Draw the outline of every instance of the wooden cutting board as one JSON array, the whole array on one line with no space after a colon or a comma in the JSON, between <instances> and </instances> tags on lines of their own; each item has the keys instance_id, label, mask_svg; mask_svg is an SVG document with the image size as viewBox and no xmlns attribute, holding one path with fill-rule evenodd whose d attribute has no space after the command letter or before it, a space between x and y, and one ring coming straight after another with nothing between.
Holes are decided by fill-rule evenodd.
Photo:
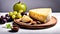
<instances>
[{"instance_id":1,"label":"wooden cutting board","mask_svg":"<svg viewBox=\"0 0 60 34\"><path fill-rule=\"evenodd\" d=\"M57 23L57 19L56 18L52 16L50 20L46 23L45 24L41 24L31 25L21 22L18 22L19 19L15 19L14 21L14 24L19 26L20 28L31 29L40 29L49 28L53 26Z\"/></svg>"}]
</instances>

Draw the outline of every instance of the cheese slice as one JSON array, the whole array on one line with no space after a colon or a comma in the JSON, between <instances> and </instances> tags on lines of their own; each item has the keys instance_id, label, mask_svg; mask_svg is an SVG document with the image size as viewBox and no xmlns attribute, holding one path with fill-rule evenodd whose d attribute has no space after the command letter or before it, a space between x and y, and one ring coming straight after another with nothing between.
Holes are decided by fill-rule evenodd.
<instances>
[{"instance_id":1,"label":"cheese slice","mask_svg":"<svg viewBox=\"0 0 60 34\"><path fill-rule=\"evenodd\" d=\"M23 15L22 19L21 17L22 22L28 22L32 20L29 16L25 15Z\"/></svg>"},{"instance_id":2,"label":"cheese slice","mask_svg":"<svg viewBox=\"0 0 60 34\"><path fill-rule=\"evenodd\" d=\"M44 22L45 22L51 18L52 9L50 8L39 8L35 9L29 10L29 16L33 18L34 19Z\"/></svg>"}]
</instances>

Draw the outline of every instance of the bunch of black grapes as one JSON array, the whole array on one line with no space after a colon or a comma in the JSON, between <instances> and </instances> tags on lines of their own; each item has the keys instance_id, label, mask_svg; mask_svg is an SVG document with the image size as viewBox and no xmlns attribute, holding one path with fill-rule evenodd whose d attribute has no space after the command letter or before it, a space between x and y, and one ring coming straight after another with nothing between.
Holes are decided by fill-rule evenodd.
<instances>
[{"instance_id":1,"label":"bunch of black grapes","mask_svg":"<svg viewBox=\"0 0 60 34\"><path fill-rule=\"evenodd\" d=\"M0 16L0 24L3 24L13 21L11 17L7 14L6 14L4 18L4 16Z\"/></svg>"}]
</instances>

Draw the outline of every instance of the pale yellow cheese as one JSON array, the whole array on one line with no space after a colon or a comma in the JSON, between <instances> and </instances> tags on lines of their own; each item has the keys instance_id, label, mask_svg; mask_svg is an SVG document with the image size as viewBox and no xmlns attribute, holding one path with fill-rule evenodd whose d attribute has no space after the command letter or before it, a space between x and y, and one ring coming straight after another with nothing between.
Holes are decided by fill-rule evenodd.
<instances>
[{"instance_id":1,"label":"pale yellow cheese","mask_svg":"<svg viewBox=\"0 0 60 34\"><path fill-rule=\"evenodd\" d=\"M29 16L25 15L21 18L22 22L28 22L32 20Z\"/></svg>"},{"instance_id":2,"label":"pale yellow cheese","mask_svg":"<svg viewBox=\"0 0 60 34\"><path fill-rule=\"evenodd\" d=\"M45 22L48 20L49 20L50 16L51 18L52 9L50 8L37 8L39 9L35 9L29 10L29 16L35 19L40 21Z\"/></svg>"}]
</instances>

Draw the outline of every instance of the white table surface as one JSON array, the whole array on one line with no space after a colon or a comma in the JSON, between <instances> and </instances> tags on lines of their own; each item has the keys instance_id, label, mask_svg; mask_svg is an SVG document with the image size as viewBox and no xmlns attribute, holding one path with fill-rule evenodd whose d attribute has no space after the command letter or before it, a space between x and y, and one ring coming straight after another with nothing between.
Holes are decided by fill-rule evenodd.
<instances>
[{"instance_id":1,"label":"white table surface","mask_svg":"<svg viewBox=\"0 0 60 34\"><path fill-rule=\"evenodd\" d=\"M19 31L15 33L8 32L8 29L2 28L3 25L0 25L0 34L60 34L60 13L52 13L53 16L57 18L57 24L56 25L52 27L47 29L41 29L43 30L39 29L41 30L35 30L23 29L19 29ZM5 13L0 13L0 16L3 15L7 14Z\"/></svg>"}]
</instances>

